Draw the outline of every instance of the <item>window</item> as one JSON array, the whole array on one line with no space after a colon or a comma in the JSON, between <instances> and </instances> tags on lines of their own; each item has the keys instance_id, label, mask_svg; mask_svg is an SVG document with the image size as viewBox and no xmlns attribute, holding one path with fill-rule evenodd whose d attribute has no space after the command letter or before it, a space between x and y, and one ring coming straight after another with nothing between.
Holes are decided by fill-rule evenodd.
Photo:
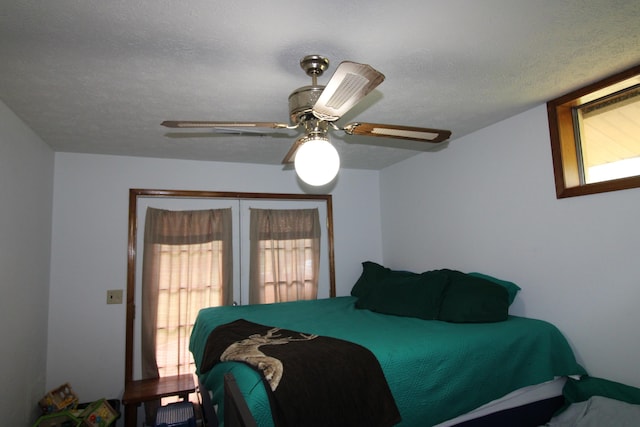
<instances>
[{"instance_id":1,"label":"window","mask_svg":"<svg viewBox=\"0 0 640 427\"><path fill-rule=\"evenodd\" d=\"M142 287L142 369L144 378L161 377L195 372L194 363L188 348L189 339L197 313L202 308L222 305L231 301L232 284L230 271L231 259L231 209L217 209L190 211L173 211L148 207L145 218Z\"/></svg>"},{"instance_id":2,"label":"window","mask_svg":"<svg viewBox=\"0 0 640 427\"><path fill-rule=\"evenodd\" d=\"M185 245L159 245L157 254L159 271L158 286L156 337L156 358L159 377L195 372L195 365L188 348L188 340L192 330L196 315L201 308L222 305L223 299L223 292L221 284L224 243L219 240L199 244Z\"/></svg>"},{"instance_id":3,"label":"window","mask_svg":"<svg viewBox=\"0 0 640 427\"><path fill-rule=\"evenodd\" d=\"M269 303L316 299L318 294L318 280L320 253L320 225L318 209L291 209L287 210L251 209L250 218L251 251L250 260L250 303Z\"/></svg>"},{"instance_id":4,"label":"window","mask_svg":"<svg viewBox=\"0 0 640 427\"><path fill-rule=\"evenodd\" d=\"M547 103L556 190L557 197L562 198L630 188L640 187L640 65L560 97Z\"/></svg>"},{"instance_id":5,"label":"window","mask_svg":"<svg viewBox=\"0 0 640 427\"><path fill-rule=\"evenodd\" d=\"M200 309L213 306L230 305L232 298L232 208L178 211L148 207L145 219L142 288L143 295L142 339L142 370L145 378L162 377L195 372L194 362L188 347L193 325ZM320 226L318 209L291 209L287 210L251 209L251 244L256 246L250 251L250 302L254 304L317 299L320 251Z\"/></svg>"},{"instance_id":6,"label":"window","mask_svg":"<svg viewBox=\"0 0 640 427\"><path fill-rule=\"evenodd\" d=\"M259 240L258 245L259 257L257 266L259 273L259 279L258 286L261 291L258 295L259 302L267 304L277 302L293 301L299 299L308 300L317 298L317 275L313 275L317 265L313 260L314 254L312 243L314 239L293 239L289 240ZM302 262L302 277L293 279L293 274L290 270L296 265L299 258Z\"/></svg>"}]
</instances>

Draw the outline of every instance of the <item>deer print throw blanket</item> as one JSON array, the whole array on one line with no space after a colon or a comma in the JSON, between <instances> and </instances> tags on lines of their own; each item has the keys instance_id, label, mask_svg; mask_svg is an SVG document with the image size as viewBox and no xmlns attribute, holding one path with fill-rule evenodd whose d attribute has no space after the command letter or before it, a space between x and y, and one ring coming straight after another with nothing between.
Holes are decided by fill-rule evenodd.
<instances>
[{"instance_id":1,"label":"deer print throw blanket","mask_svg":"<svg viewBox=\"0 0 640 427\"><path fill-rule=\"evenodd\" d=\"M304 426L355 426L380 427L391 426L400 422L400 415L381 368L375 356L367 349L357 344L334 338L309 334L262 325L241 319L216 327L208 337L200 370L202 374L211 369L215 364L226 361L244 362L262 373L271 402L274 425L291 427Z\"/></svg>"}]
</instances>

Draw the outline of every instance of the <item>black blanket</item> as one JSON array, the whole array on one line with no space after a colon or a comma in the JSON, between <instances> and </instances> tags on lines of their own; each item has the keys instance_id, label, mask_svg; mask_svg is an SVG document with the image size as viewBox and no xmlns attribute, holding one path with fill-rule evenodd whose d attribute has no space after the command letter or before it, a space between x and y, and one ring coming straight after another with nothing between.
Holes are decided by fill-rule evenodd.
<instances>
[{"instance_id":1,"label":"black blanket","mask_svg":"<svg viewBox=\"0 0 640 427\"><path fill-rule=\"evenodd\" d=\"M400 415L379 363L369 350L357 344L334 338L302 333L258 324L241 319L215 328L208 337L200 370L203 374L222 361L237 361L246 363L262 373L270 399L275 426L291 427L306 426L348 426L385 427L400 423Z\"/></svg>"}]
</instances>

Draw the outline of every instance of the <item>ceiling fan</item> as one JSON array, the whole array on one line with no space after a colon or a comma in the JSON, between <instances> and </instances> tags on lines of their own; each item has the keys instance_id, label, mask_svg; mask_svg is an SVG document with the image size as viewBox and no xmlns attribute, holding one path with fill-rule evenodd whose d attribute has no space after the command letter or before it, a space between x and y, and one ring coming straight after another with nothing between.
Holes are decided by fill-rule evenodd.
<instances>
[{"instance_id":1,"label":"ceiling fan","mask_svg":"<svg viewBox=\"0 0 640 427\"><path fill-rule=\"evenodd\" d=\"M302 180L311 185L323 185L331 181L337 174L339 167L339 157L327 135L330 128L351 135L374 136L434 143L442 142L450 137L451 131L445 130L395 125L353 122L340 127L336 123L339 119L384 80L384 75L370 66L350 61L341 62L325 87L318 84L317 80L329 66L329 60L319 55L308 55L301 59L300 66L312 80L312 85L300 87L290 94L289 101L290 124L271 122L178 121L172 120L162 122L163 126L173 128L204 128L233 129L263 128L278 129L303 129L305 134L296 140L283 159L282 164L294 162L296 171Z\"/></svg>"}]
</instances>

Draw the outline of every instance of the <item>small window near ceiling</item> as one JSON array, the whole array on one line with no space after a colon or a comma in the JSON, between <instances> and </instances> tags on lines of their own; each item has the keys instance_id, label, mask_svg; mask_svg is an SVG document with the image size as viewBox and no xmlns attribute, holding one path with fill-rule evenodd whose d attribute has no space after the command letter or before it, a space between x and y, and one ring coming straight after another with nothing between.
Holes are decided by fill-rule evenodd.
<instances>
[{"instance_id":1,"label":"small window near ceiling","mask_svg":"<svg viewBox=\"0 0 640 427\"><path fill-rule=\"evenodd\" d=\"M631 69L553 100L547 103L556 188L556 194L558 198L640 187L640 65Z\"/></svg>"}]
</instances>

